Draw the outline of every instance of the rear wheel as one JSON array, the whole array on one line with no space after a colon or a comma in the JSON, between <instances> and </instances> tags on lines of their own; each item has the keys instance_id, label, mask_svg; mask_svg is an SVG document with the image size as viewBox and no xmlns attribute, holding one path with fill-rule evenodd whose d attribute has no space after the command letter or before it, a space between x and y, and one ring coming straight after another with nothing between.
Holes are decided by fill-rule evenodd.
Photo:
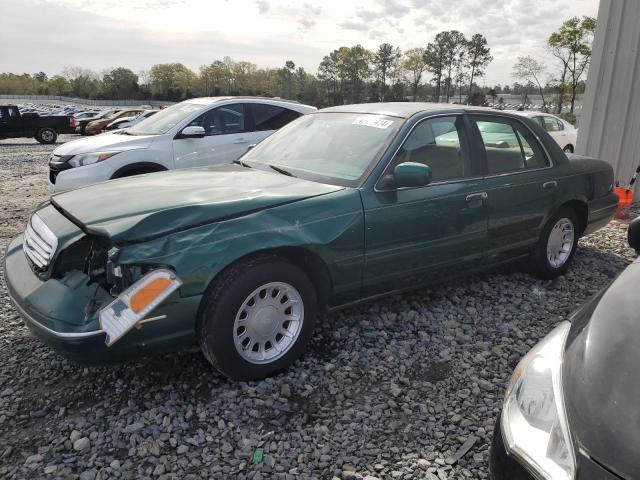
<instances>
[{"instance_id":1,"label":"rear wheel","mask_svg":"<svg viewBox=\"0 0 640 480\"><path fill-rule=\"evenodd\" d=\"M563 150L566 153L573 153L574 151L574 149L572 145L566 145Z\"/></svg>"},{"instance_id":2,"label":"rear wheel","mask_svg":"<svg viewBox=\"0 0 640 480\"><path fill-rule=\"evenodd\" d=\"M36 133L35 138L39 143L44 144L52 144L56 142L58 135L56 131L50 128L40 128Z\"/></svg>"},{"instance_id":3,"label":"rear wheel","mask_svg":"<svg viewBox=\"0 0 640 480\"><path fill-rule=\"evenodd\" d=\"M548 220L541 233L539 241L531 255L531 267L538 276L549 280L565 273L574 257L579 235L578 231L579 223L575 211L569 207L563 207Z\"/></svg>"},{"instance_id":4,"label":"rear wheel","mask_svg":"<svg viewBox=\"0 0 640 480\"><path fill-rule=\"evenodd\" d=\"M223 275L206 293L198 322L198 333L201 349L206 358L222 373L231 378L242 381L261 379L285 369L291 365L304 351L313 331L317 310L317 298L314 285L305 273L298 267L278 257L255 257L241 262L229 268Z\"/></svg>"}]
</instances>

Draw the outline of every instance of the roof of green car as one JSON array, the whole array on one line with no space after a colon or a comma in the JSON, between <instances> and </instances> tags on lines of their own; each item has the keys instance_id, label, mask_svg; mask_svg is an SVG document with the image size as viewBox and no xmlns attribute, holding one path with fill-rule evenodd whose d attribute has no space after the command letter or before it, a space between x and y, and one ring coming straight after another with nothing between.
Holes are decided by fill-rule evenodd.
<instances>
[{"instance_id":1,"label":"roof of green car","mask_svg":"<svg viewBox=\"0 0 640 480\"><path fill-rule=\"evenodd\" d=\"M318 111L321 112L333 112L358 113L384 115L394 116L404 118L408 118L418 113L425 112L433 112L437 111L444 112L477 111L483 112L496 110L485 107L474 107L470 106L441 103L411 102L387 102L385 103L369 103L345 105L330 107Z\"/></svg>"}]
</instances>

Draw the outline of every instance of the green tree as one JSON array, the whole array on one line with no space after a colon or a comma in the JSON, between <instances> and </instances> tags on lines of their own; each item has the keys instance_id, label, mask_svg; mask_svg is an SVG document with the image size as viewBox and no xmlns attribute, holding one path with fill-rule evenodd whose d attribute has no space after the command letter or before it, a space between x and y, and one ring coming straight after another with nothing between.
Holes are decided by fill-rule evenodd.
<instances>
[{"instance_id":1,"label":"green tree","mask_svg":"<svg viewBox=\"0 0 640 480\"><path fill-rule=\"evenodd\" d=\"M424 74L427 70L427 65L425 61L425 48L415 48L406 51L403 59L401 63L401 67L406 76L408 77L412 93L413 101L416 101L418 94L418 90Z\"/></svg>"},{"instance_id":2,"label":"green tree","mask_svg":"<svg viewBox=\"0 0 640 480\"><path fill-rule=\"evenodd\" d=\"M56 75L50 79L47 84L49 94L54 95L66 96L71 94L72 88L71 83L67 79L60 75Z\"/></svg>"},{"instance_id":3,"label":"green tree","mask_svg":"<svg viewBox=\"0 0 640 480\"><path fill-rule=\"evenodd\" d=\"M433 80L436 84L436 92L435 90L436 101L439 101L442 91L442 87L444 83L446 100L448 103L451 93L451 87L453 84L453 74L458 63L462 60L461 55L467 43L463 34L456 30L440 32L435 36L434 41L429 43L426 48L424 58L429 70L433 73Z\"/></svg>"},{"instance_id":4,"label":"green tree","mask_svg":"<svg viewBox=\"0 0 640 480\"><path fill-rule=\"evenodd\" d=\"M493 60L486 39L482 34L475 33L467 43L466 48L466 59L467 65L470 71L469 78L470 78L469 83L468 94L471 95L475 78L484 75L484 70L489 63Z\"/></svg>"},{"instance_id":5,"label":"green tree","mask_svg":"<svg viewBox=\"0 0 640 480\"><path fill-rule=\"evenodd\" d=\"M373 58L373 54L359 44L353 47L344 49L344 47L339 50L339 68L342 77L346 83L346 87L349 103L360 103L364 100L365 85L371 74L371 62Z\"/></svg>"},{"instance_id":6,"label":"green tree","mask_svg":"<svg viewBox=\"0 0 640 480\"><path fill-rule=\"evenodd\" d=\"M559 30L551 34L547 42L550 52L561 62L560 74L557 80L558 84L559 104L557 112L561 112L566 88L568 87L570 92L570 112L574 113L575 100L582 76L587 70L589 65L592 51L592 44L597 22L595 18L586 16L581 18L573 17L563 23Z\"/></svg>"},{"instance_id":7,"label":"green tree","mask_svg":"<svg viewBox=\"0 0 640 480\"><path fill-rule=\"evenodd\" d=\"M152 67L149 73L149 81L152 94L157 98L168 100L179 101L189 97L192 89L195 88L197 81L197 76L189 69L184 65L180 63L172 63L170 64L157 64Z\"/></svg>"},{"instance_id":8,"label":"green tree","mask_svg":"<svg viewBox=\"0 0 640 480\"><path fill-rule=\"evenodd\" d=\"M103 94L109 98L118 100L135 98L139 90L138 77L134 72L127 68L119 67L106 72L103 76L102 82L103 84Z\"/></svg>"},{"instance_id":9,"label":"green tree","mask_svg":"<svg viewBox=\"0 0 640 480\"><path fill-rule=\"evenodd\" d=\"M379 86L379 101L384 101L387 88L387 79L392 71L397 66L398 62L401 57L401 53L400 49L388 43L384 43L379 46L377 51L373 56L374 71L376 75Z\"/></svg>"},{"instance_id":10,"label":"green tree","mask_svg":"<svg viewBox=\"0 0 640 480\"><path fill-rule=\"evenodd\" d=\"M329 105L337 105L343 103L341 85L338 50L335 50L323 58L318 68L318 78L320 81L325 93L325 102Z\"/></svg>"}]
</instances>

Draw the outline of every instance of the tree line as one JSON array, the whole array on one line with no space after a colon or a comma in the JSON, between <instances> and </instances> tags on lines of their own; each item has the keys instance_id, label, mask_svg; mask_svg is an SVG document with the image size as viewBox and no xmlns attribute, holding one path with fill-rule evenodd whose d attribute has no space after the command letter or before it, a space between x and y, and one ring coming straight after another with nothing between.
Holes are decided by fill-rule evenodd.
<instances>
[{"instance_id":1,"label":"tree line","mask_svg":"<svg viewBox=\"0 0 640 480\"><path fill-rule=\"evenodd\" d=\"M45 72L19 75L8 73L0 74L0 94L38 94L72 96L83 98L120 100L129 99L178 101L197 96L238 95L255 95L293 99L320 107L341 104L366 102L416 100L482 104L489 97L495 99L501 93L514 93L539 91L546 106L546 94L553 93L559 100L559 112L566 100L573 107L589 62L591 41L596 19L575 17L566 21L547 41L547 47L558 65L548 65L530 56L520 57L512 75L518 80L512 85L487 87L478 85L493 57L485 36L477 32L468 38L457 30L439 32L424 48L415 48L402 52L399 47L384 42L373 52L360 45L339 47L323 58L314 75L288 59L281 68L261 68L249 61L236 61L227 57L202 66L197 72L180 63L155 64L150 69L136 73L125 67L112 68L100 73L80 67L67 67L59 74L49 78Z\"/></svg>"}]
</instances>

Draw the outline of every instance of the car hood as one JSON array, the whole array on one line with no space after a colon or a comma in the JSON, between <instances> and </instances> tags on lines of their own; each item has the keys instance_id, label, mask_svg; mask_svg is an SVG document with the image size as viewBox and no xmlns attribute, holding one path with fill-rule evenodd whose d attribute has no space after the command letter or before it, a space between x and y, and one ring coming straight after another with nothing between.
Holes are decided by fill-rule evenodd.
<instances>
[{"instance_id":1,"label":"car hood","mask_svg":"<svg viewBox=\"0 0 640 480\"><path fill-rule=\"evenodd\" d=\"M54 150L53 154L62 156L107 151L113 151L139 149L148 148L155 136L151 135L143 136L131 136L112 133L108 133L95 136L83 138L68 142L61 145Z\"/></svg>"},{"instance_id":2,"label":"car hood","mask_svg":"<svg viewBox=\"0 0 640 480\"><path fill-rule=\"evenodd\" d=\"M202 168L169 171L130 177L101 183L52 196L51 201L54 206L89 233L107 237L120 244L150 240L166 234L205 224L245 215L269 208L340 190L344 188L304 180L262 170L245 168L238 165L222 165Z\"/></svg>"},{"instance_id":3,"label":"car hood","mask_svg":"<svg viewBox=\"0 0 640 480\"><path fill-rule=\"evenodd\" d=\"M575 314L565 349L563 372L563 385L570 428L579 447L599 463L623 478L628 479L640 478L640 463L638 457L640 450L640 409L638 405L640 394L640 297L636 294L640 280L640 263L637 259L611 285Z\"/></svg>"}]
</instances>

